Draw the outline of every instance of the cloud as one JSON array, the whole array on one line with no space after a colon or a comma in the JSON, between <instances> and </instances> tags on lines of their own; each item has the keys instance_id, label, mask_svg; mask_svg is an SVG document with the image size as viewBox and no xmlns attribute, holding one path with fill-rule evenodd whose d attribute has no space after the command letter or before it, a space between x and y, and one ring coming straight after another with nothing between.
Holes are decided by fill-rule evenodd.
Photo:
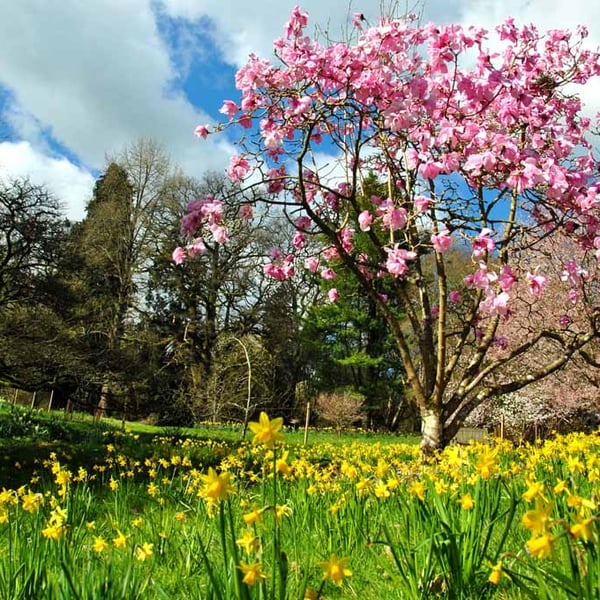
<instances>
[{"instance_id":1,"label":"cloud","mask_svg":"<svg viewBox=\"0 0 600 600\"><path fill-rule=\"evenodd\" d=\"M29 178L33 184L44 186L50 192L63 204L66 216L72 220L81 220L84 216L86 203L91 198L95 180L94 174L76 166L65 158L52 158L35 150L29 142L23 141L17 143L5 142L0 143L0 176L4 181L19 178Z\"/></svg>"},{"instance_id":2,"label":"cloud","mask_svg":"<svg viewBox=\"0 0 600 600\"><path fill-rule=\"evenodd\" d=\"M193 21L206 17L214 24L213 40L220 50L225 60L231 64L243 65L251 52L266 58L272 57L273 41L283 35L285 23L289 20L291 11L296 4L300 5L301 10L309 13L309 23L306 34L313 34L316 26L321 34L327 33L334 39L341 39L352 28L350 24L352 15L356 12L362 12L371 23L377 23L380 6L386 2L348 2L344 0L325 2L321 0L295 0L287 2L279 0L261 0L261 2L251 2L236 0L221 0L217 2L198 2L198 0L161 0L161 6L170 16ZM388 2L390 6L395 3Z\"/></svg>"},{"instance_id":3,"label":"cloud","mask_svg":"<svg viewBox=\"0 0 600 600\"><path fill-rule=\"evenodd\" d=\"M210 141L199 146L192 133L196 125L212 121L206 112L193 106L179 87L178 73L169 55L169 50L157 27L156 16L148 0L96 0L92 2L61 0L59 11L54 4L38 0L20 0L5 4L0 22L0 83L10 90L13 102L2 117L10 123L19 137L38 146L40 128L62 146L69 149L87 166L97 168L104 166L106 154L114 154L140 137L151 137L162 143L175 161L191 174L197 174L208 168L221 168L227 158L227 147Z\"/></svg>"},{"instance_id":4,"label":"cloud","mask_svg":"<svg viewBox=\"0 0 600 600\"><path fill-rule=\"evenodd\" d=\"M464 0L461 4L461 15L463 24L474 24L490 28L511 16L515 19L515 23L522 25L533 24L541 31L548 29L572 29L581 24L587 24L595 28L600 21L600 5L586 0L571 0L567 3L562 0ZM596 29L596 34L600 33Z\"/></svg>"}]
</instances>

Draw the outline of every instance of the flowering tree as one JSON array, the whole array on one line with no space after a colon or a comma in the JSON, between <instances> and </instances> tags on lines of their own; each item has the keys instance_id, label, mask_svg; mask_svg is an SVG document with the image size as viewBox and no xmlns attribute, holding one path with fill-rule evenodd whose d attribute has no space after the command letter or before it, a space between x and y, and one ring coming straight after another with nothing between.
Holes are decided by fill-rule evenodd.
<instances>
[{"instance_id":1,"label":"flowering tree","mask_svg":"<svg viewBox=\"0 0 600 600\"><path fill-rule=\"evenodd\" d=\"M508 381L538 371L547 360L547 356L560 352L560 343L566 330L571 336L586 329L588 316L582 306L598 306L600 302L598 283L600 276L598 261L575 244L573 240L555 233L552 238L537 242L534 248L514 257L513 264L520 264L522 272L535 265L546 274L548 281L540 297L533 296L524 289L515 294L510 318L502 321L497 329L495 346L489 356L509 354L541 330L555 333L539 343L537 353L526 353L510 364L510 369L499 370L494 377ZM466 420L477 425L498 426L503 420L506 435L515 439L542 429L562 432L592 425L595 421L594 415L598 412L598 384L600 377L598 354L600 349L596 340L574 356L564 368L513 393L492 398L482 403ZM527 280L515 283L514 292L527 285Z\"/></svg>"},{"instance_id":2,"label":"flowering tree","mask_svg":"<svg viewBox=\"0 0 600 600\"><path fill-rule=\"evenodd\" d=\"M221 111L229 121L213 130L203 125L195 131L200 138L227 127L240 131L239 153L230 160L228 177L249 186L264 186L266 202L278 202L295 225L294 255L275 249L264 271L278 280L291 277L299 261L331 283L329 302L337 299L335 266L340 264L353 273L391 327L422 422L422 449L428 451L446 443L471 411L489 396L515 391L560 369L596 337L597 315L585 302L585 292L577 296L576 310L585 317L577 328L544 327L534 330L508 353L496 353L498 327L511 316L518 292L533 302L542 297L551 277L534 263L524 267L512 259L557 234L571 236L588 254L600 246L598 165L590 139L591 121L584 114L576 89L600 73L599 54L583 47L587 30L538 32L534 26L518 27L509 18L492 35L481 29L456 26L415 25L413 19L385 19L369 27L360 14L355 17L353 38L345 42L322 42L305 34L309 16L296 7L281 39L276 40L274 62L252 55L235 77L241 101L226 100ZM193 203L184 224L193 254L204 234L226 243L226 224L219 218L218 199L210 198ZM445 253L452 246L467 245L473 265L461 285L451 288ZM535 370L509 378L495 377L547 343ZM387 193L366 198L361 193L364 174L377 173ZM306 256L309 237L326 240L317 252ZM366 233L371 251L357 250L356 236ZM561 282L566 295L574 286L571 277ZM180 261L189 249L179 248L176 255Z\"/></svg>"}]
</instances>

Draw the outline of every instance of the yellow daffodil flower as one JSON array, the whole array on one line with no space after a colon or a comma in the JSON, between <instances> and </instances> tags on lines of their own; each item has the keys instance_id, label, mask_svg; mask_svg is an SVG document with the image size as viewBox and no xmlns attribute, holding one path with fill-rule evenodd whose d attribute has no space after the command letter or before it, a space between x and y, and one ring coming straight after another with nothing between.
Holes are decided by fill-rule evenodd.
<instances>
[{"instance_id":1,"label":"yellow daffodil flower","mask_svg":"<svg viewBox=\"0 0 600 600\"><path fill-rule=\"evenodd\" d=\"M276 443L284 440L284 436L280 431L283 425L283 417L274 418L271 421L265 412L261 412L259 418L259 422L250 422L249 427L254 435L252 442L254 444L263 444L269 448L273 448Z\"/></svg>"}]
</instances>

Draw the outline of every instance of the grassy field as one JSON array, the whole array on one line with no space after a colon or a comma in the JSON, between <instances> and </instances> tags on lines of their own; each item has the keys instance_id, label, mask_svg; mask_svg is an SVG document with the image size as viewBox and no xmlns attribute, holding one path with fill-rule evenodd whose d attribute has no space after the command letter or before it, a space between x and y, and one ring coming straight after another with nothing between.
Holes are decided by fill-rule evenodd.
<instances>
[{"instance_id":1,"label":"grassy field","mask_svg":"<svg viewBox=\"0 0 600 600\"><path fill-rule=\"evenodd\" d=\"M168 598L258 599L375 598L600 598L600 531L597 502L600 473L600 436L574 434L531 446L514 447L504 442L451 446L433 460L423 461L415 439L360 433L311 432L308 446L302 446L303 432L282 432L279 422L264 415L244 442L238 428L209 426L191 430L163 430L145 425L104 420L98 424L81 415L66 421L62 415L16 410L4 405L0 411L0 598Z\"/></svg>"}]
</instances>

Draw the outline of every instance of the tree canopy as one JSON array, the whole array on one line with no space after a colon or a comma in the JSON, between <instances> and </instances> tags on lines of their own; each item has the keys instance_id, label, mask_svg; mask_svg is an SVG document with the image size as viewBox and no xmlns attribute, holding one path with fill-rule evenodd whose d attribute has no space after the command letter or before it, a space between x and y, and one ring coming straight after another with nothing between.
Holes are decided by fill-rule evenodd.
<instances>
[{"instance_id":1,"label":"tree canopy","mask_svg":"<svg viewBox=\"0 0 600 600\"><path fill-rule=\"evenodd\" d=\"M555 373L592 344L598 334L598 313L593 302L593 283L573 256L551 271L537 258L535 249L559 236L568 238L592 257L600 245L598 161L591 141L593 133L591 120L584 112L578 91L600 73L599 53L585 47L586 29L540 32L532 25L519 27L510 18L490 32L475 27L418 25L415 20L384 18L373 27L356 17L354 34L344 42L307 36L308 14L295 7L282 37L274 42L274 61L252 55L235 76L241 99L225 101L221 110L229 122L216 127L198 126L196 133L203 138L226 128L241 132L227 172L232 181L265 191L263 200L281 205L296 229L292 242L294 252L275 251L264 271L280 281L292 276L299 259L330 284L329 301L338 299L335 264L343 264L389 325L422 419L424 451L446 444L470 412L488 397L515 391ZM558 286L571 300L565 314L578 313L577 326L566 328L547 318L503 352L498 329L514 314L542 298L549 285ZM220 198L196 201L184 219L184 228L192 241L175 252L181 262L206 235L226 244L228 223L221 217ZM449 278L447 259L450 246L469 248L470 268L460 283ZM375 172L386 192L363 198L364 176ZM512 367L535 353L537 367L527 373ZM356 243L360 232L368 233L370 250ZM308 238L321 239L319 250L309 252ZM519 260L527 251L530 262Z\"/></svg>"}]
</instances>

